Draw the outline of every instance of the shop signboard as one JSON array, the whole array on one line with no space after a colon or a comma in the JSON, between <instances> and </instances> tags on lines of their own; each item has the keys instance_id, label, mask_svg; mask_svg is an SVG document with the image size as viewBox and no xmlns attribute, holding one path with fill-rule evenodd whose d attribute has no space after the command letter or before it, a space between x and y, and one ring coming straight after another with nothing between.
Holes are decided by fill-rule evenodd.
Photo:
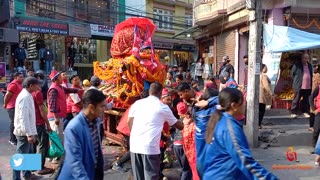
<instances>
[{"instance_id":1,"label":"shop signboard","mask_svg":"<svg viewBox=\"0 0 320 180\"><path fill-rule=\"evenodd\" d=\"M91 38L90 26L86 25L78 24L69 24L69 36L81 37L90 38Z\"/></svg>"},{"instance_id":2,"label":"shop signboard","mask_svg":"<svg viewBox=\"0 0 320 180\"><path fill-rule=\"evenodd\" d=\"M2 87L6 82L6 63L4 62L0 62L0 86Z\"/></svg>"},{"instance_id":3,"label":"shop signboard","mask_svg":"<svg viewBox=\"0 0 320 180\"><path fill-rule=\"evenodd\" d=\"M153 42L154 48L157 49L173 49L173 43L162 42L154 41Z\"/></svg>"},{"instance_id":4,"label":"shop signboard","mask_svg":"<svg viewBox=\"0 0 320 180\"><path fill-rule=\"evenodd\" d=\"M19 31L15 29L5 28L1 28L0 26L0 41L4 42L15 43L19 43Z\"/></svg>"},{"instance_id":5,"label":"shop signboard","mask_svg":"<svg viewBox=\"0 0 320 180\"><path fill-rule=\"evenodd\" d=\"M45 33L52 34L65 35L69 35L69 29L68 24L57 22L51 22L34 20L21 18L19 19L19 23L20 24L16 25L16 29L22 31L37 33Z\"/></svg>"},{"instance_id":6,"label":"shop signboard","mask_svg":"<svg viewBox=\"0 0 320 180\"><path fill-rule=\"evenodd\" d=\"M91 30L91 35L102 36L113 37L114 31L114 27L102 25L92 24L90 24Z\"/></svg>"},{"instance_id":7,"label":"shop signboard","mask_svg":"<svg viewBox=\"0 0 320 180\"><path fill-rule=\"evenodd\" d=\"M183 51L195 51L196 49L197 48L193 45L188 45L184 44L186 45L176 45L174 46L174 50Z\"/></svg>"}]
</instances>

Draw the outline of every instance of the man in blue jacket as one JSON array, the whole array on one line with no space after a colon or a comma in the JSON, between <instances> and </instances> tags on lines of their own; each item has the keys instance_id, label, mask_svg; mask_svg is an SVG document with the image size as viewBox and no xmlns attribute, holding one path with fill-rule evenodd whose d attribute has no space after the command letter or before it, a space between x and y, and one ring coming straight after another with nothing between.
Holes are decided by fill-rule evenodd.
<instances>
[{"instance_id":1,"label":"man in blue jacket","mask_svg":"<svg viewBox=\"0 0 320 180\"><path fill-rule=\"evenodd\" d=\"M51 50L49 45L47 45L45 50L43 56L45 63L45 67L46 67L45 69L47 74L49 75L51 72L53 68L52 66L54 59L54 55L52 50Z\"/></svg>"},{"instance_id":2,"label":"man in blue jacket","mask_svg":"<svg viewBox=\"0 0 320 180\"><path fill-rule=\"evenodd\" d=\"M19 45L19 46L15 51L15 58L17 62L16 67L23 67L24 65L24 61L26 61L27 57L27 55L25 49L23 47L23 43L22 41Z\"/></svg>"},{"instance_id":3,"label":"man in blue jacket","mask_svg":"<svg viewBox=\"0 0 320 180\"><path fill-rule=\"evenodd\" d=\"M104 175L103 166L103 159L101 146L99 132L99 118L103 112L105 108L105 101L106 97L101 91L94 89L90 89L86 91L82 98L83 105L83 109L77 116L72 119L66 128L64 132L64 142L65 150L66 154L64 163L60 174L58 178L60 180L76 180L80 179L87 180L102 180Z\"/></svg>"}]
</instances>

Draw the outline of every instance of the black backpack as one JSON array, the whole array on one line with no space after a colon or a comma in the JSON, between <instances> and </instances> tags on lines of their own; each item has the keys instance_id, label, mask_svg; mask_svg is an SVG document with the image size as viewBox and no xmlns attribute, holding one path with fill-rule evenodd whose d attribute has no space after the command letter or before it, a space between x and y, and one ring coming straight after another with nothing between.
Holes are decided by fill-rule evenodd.
<instances>
[{"instance_id":1,"label":"black backpack","mask_svg":"<svg viewBox=\"0 0 320 180\"><path fill-rule=\"evenodd\" d=\"M222 76L225 71L227 70L227 66L224 66L219 75L219 77L220 83L225 84L226 82L223 76Z\"/></svg>"}]
</instances>

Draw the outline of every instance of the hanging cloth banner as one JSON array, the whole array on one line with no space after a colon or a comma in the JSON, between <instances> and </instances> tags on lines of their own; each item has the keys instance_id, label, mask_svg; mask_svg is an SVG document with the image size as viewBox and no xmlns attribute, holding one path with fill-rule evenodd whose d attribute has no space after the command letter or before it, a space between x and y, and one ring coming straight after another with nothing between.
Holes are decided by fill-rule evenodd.
<instances>
[{"instance_id":1,"label":"hanging cloth banner","mask_svg":"<svg viewBox=\"0 0 320 180\"><path fill-rule=\"evenodd\" d=\"M267 52L285 52L301 50L310 49L320 48L320 35L307 32L303 31L293 28L284 26L270 25L264 24L263 27L263 35L264 45L265 47Z\"/></svg>"}]
</instances>

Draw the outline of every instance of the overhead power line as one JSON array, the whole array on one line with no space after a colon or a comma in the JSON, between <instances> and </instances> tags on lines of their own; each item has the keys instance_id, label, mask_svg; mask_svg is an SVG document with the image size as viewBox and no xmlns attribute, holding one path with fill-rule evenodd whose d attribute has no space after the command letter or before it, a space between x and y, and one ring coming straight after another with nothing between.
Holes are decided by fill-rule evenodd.
<instances>
[{"instance_id":1,"label":"overhead power line","mask_svg":"<svg viewBox=\"0 0 320 180\"><path fill-rule=\"evenodd\" d=\"M173 22L164 21L153 17L143 16L139 15L144 12L135 8L125 7L125 9L133 13L124 12L120 12L114 9L118 8L110 9L115 5L117 7L124 6L118 3L103 2L108 3L109 9L105 8L99 8L99 6L86 3L85 2L76 4L65 1L56 1L52 3L48 1L34 0L29 2L30 5L32 3L34 8L41 8L49 12L62 16L66 18L73 19L84 22L89 23L99 23L94 21L90 21L90 20L72 16L58 11L60 8L60 11L65 9L68 12L74 12L74 11L83 13L88 15L97 16L100 21L102 17L113 19L115 24L118 17L118 15L132 16L137 17L147 17L155 22L171 24L174 28L171 30L180 30L185 28L192 27L184 22L186 21L179 21L175 19ZM17 0L24 3L25 3L25 0ZM47 9L51 6L56 9ZM146 14L157 15L153 13L148 13ZM38 15L35 11L33 15ZM169 15L166 17L174 17ZM103 3L102 1L99 3Z\"/></svg>"}]
</instances>

